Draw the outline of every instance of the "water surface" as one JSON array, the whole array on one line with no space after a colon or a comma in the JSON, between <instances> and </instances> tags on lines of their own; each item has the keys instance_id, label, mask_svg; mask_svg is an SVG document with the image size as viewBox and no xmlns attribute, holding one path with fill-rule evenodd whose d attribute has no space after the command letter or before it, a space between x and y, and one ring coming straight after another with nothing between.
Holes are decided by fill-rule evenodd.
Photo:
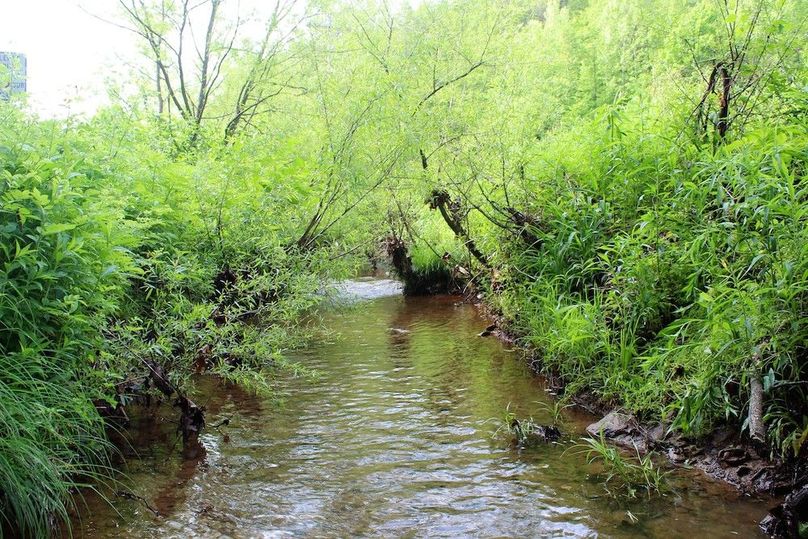
<instances>
[{"instance_id":1,"label":"water surface","mask_svg":"<svg viewBox=\"0 0 808 539\"><path fill-rule=\"evenodd\" d=\"M566 443L520 452L493 434L506 407L541 421L550 421L542 402L550 402L540 379L532 375L520 354L497 341L476 336L488 324L473 307L449 296L424 298L382 297L384 285L367 281L344 289L355 296L374 297L343 309L330 308L323 316L328 333L294 358L321 374L316 380L286 379L278 387L284 399L260 398L210 378L200 380L201 400L207 406L209 425L230 417L230 425L205 432L200 450L184 454L176 438L173 412L168 407L138 419L131 430L128 487L161 513L156 517L141 501L114 497L112 507L89 495L75 532L86 537L525 537L762 537L755 524L766 512L766 504L746 498L693 472L677 472L672 493L660 498L616 501L608 496L581 456ZM591 417L569 414L565 428L570 438L579 437Z\"/></svg>"}]
</instances>

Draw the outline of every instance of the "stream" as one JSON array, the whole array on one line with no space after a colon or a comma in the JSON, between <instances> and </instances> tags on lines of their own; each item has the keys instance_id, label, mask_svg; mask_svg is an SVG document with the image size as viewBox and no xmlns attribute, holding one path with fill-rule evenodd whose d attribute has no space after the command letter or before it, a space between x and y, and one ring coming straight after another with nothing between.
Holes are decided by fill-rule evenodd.
<instances>
[{"instance_id":1,"label":"stream","mask_svg":"<svg viewBox=\"0 0 808 539\"><path fill-rule=\"evenodd\" d=\"M495 434L506 408L544 423L551 421L546 405L551 401L541 378L532 374L522 354L495 339L476 336L488 323L474 307L450 296L404 298L392 281L362 279L340 284L338 292L350 305L322 309L323 334L304 350L292 353L290 358L319 373L314 379L286 377L279 381L277 397L259 397L208 376L199 379L199 402L207 407L209 426L230 417L230 424L205 430L199 451L183 452L176 433L176 411L166 408L135 419L128 433L126 486L134 496L112 496L109 503L89 493L77 502L79 512L73 524L73 536L98 538L275 537L642 537L675 538L764 537L755 523L766 514L767 503L742 496L726 485L713 482L696 471L676 470L669 479L673 487L666 495L625 500L610 497L583 454L572 445L595 418L574 410L565 415L563 442L520 451Z\"/></svg>"}]
</instances>

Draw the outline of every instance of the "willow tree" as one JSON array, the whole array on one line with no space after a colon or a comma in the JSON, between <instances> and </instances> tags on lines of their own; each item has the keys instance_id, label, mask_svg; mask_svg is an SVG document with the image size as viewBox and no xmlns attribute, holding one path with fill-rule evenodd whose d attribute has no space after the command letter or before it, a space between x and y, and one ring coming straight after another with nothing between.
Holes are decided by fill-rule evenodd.
<instances>
[{"instance_id":1,"label":"willow tree","mask_svg":"<svg viewBox=\"0 0 808 539\"><path fill-rule=\"evenodd\" d=\"M262 22L263 30L258 34L247 35L247 19L240 13L238 6L231 7L226 0L203 0L199 2L159 0L118 0L128 22L127 28L141 37L148 56L155 66L154 88L157 113L161 115L179 115L189 127L191 146L197 142L203 123L222 124L225 139L231 139L238 130L251 124L255 118L270 111L269 102L291 84L289 80L281 71L280 65L290 60L283 55L288 44L310 15L298 0L276 0ZM235 92L223 92L227 75L227 87L236 88ZM212 103L217 96L227 98L225 103Z\"/></svg>"}]
</instances>

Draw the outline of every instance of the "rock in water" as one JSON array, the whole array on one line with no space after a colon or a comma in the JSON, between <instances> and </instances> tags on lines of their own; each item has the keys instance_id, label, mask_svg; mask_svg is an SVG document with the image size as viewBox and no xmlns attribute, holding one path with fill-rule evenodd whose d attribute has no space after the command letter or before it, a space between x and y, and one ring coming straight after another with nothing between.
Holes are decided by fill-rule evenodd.
<instances>
[{"instance_id":1,"label":"rock in water","mask_svg":"<svg viewBox=\"0 0 808 539\"><path fill-rule=\"evenodd\" d=\"M636 420L633 416L617 411L612 411L596 423L590 424L586 429L588 434L594 437L600 437L601 435L617 444L625 447L636 448L644 452L647 448L647 444Z\"/></svg>"},{"instance_id":2,"label":"rock in water","mask_svg":"<svg viewBox=\"0 0 808 539\"><path fill-rule=\"evenodd\" d=\"M482 332L477 335L480 337L487 337L493 334L493 332L497 329L497 325L496 324L492 324L488 326L482 331Z\"/></svg>"},{"instance_id":3,"label":"rock in water","mask_svg":"<svg viewBox=\"0 0 808 539\"><path fill-rule=\"evenodd\" d=\"M514 441L515 445L521 448L531 447L535 447L557 441L561 438L561 432L559 428L553 425L537 425L530 422L524 422L514 419L511 424L511 429L514 433L516 437Z\"/></svg>"},{"instance_id":4,"label":"rock in water","mask_svg":"<svg viewBox=\"0 0 808 539\"><path fill-rule=\"evenodd\" d=\"M388 330L391 334L398 335L404 335L412 333L410 332L412 331L406 329L400 328L388 328Z\"/></svg>"},{"instance_id":5,"label":"rock in water","mask_svg":"<svg viewBox=\"0 0 808 539\"><path fill-rule=\"evenodd\" d=\"M760 522L760 526L763 531L772 537L794 539L801 537L801 525L808 521L808 485L804 484L798 487L786 497L783 503L772 509L766 517Z\"/></svg>"},{"instance_id":6,"label":"rock in water","mask_svg":"<svg viewBox=\"0 0 808 539\"><path fill-rule=\"evenodd\" d=\"M559 428L552 425L548 426L542 425L537 425L534 430L534 435L538 437L545 442L551 442L559 440L561 437L561 432Z\"/></svg>"}]
</instances>

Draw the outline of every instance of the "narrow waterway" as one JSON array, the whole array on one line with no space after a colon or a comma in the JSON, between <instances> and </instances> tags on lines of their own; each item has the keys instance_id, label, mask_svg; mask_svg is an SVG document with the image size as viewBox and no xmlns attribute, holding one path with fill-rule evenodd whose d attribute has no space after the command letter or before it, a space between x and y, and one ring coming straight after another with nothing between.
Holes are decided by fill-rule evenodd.
<instances>
[{"instance_id":1,"label":"narrow waterway","mask_svg":"<svg viewBox=\"0 0 808 539\"><path fill-rule=\"evenodd\" d=\"M733 490L685 470L673 475L673 491L661 497L617 501L608 496L579 453L567 442L519 452L494 434L506 408L541 421L550 421L543 403L550 402L539 378L532 375L520 354L492 338L476 337L487 324L473 307L448 296L422 298L384 297L387 284L367 282L342 287L344 292L373 297L344 308L330 308L323 313L326 335L293 358L320 373L316 379L284 379L278 389L281 399L258 398L209 378L199 382L210 425L230 417L230 425L208 429L201 438L203 449L194 455L182 454L169 409L133 424L126 486L160 512L156 517L141 500L115 496L111 506L87 495L73 534L85 537L422 537L760 537L755 521L765 515L766 504L738 496ZM572 413L566 417L567 440L578 438L590 418Z\"/></svg>"}]
</instances>

